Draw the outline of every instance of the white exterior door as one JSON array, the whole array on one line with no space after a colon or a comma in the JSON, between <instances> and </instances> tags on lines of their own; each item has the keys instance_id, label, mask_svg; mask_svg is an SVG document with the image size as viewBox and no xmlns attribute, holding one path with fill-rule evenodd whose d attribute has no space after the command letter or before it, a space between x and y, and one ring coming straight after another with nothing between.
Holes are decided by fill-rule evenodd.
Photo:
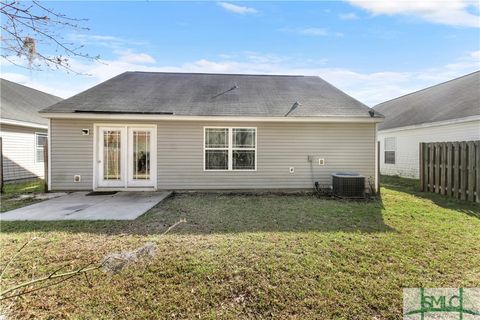
<instances>
[{"instance_id":1,"label":"white exterior door","mask_svg":"<svg viewBox=\"0 0 480 320\"><path fill-rule=\"evenodd\" d=\"M155 186L156 164L155 158L156 152L156 142L155 131L153 128L135 127L128 127L128 139L127 170L127 186L132 187L150 187Z\"/></svg>"},{"instance_id":2,"label":"white exterior door","mask_svg":"<svg viewBox=\"0 0 480 320\"><path fill-rule=\"evenodd\" d=\"M156 128L153 126L114 125L116 126L98 126L96 130L97 138L96 171L96 183L95 188L104 188L115 189L136 188L140 187L149 188L156 188Z\"/></svg>"},{"instance_id":3,"label":"white exterior door","mask_svg":"<svg viewBox=\"0 0 480 320\"><path fill-rule=\"evenodd\" d=\"M126 168L125 164L126 146L127 135L126 134L126 128L122 127L100 127L98 131L98 152L97 157L98 187L125 187L126 177L124 173Z\"/></svg>"}]
</instances>

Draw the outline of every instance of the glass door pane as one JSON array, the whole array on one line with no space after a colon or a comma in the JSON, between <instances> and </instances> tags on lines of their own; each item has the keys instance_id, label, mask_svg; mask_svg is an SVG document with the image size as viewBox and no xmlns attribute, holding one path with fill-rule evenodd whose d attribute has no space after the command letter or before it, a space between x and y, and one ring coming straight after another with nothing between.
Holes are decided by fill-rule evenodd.
<instances>
[{"instance_id":1,"label":"glass door pane","mask_svg":"<svg viewBox=\"0 0 480 320\"><path fill-rule=\"evenodd\" d=\"M150 150L150 139L151 139L149 131L141 131L133 130L133 144L132 148L133 156L133 180L150 180L150 157L151 159Z\"/></svg>"},{"instance_id":2,"label":"glass door pane","mask_svg":"<svg viewBox=\"0 0 480 320\"><path fill-rule=\"evenodd\" d=\"M154 187L156 171L155 164L155 155L156 149L154 145L155 140L154 129L143 127L128 127L128 164L127 173L128 175L127 186L134 187Z\"/></svg>"},{"instance_id":3,"label":"glass door pane","mask_svg":"<svg viewBox=\"0 0 480 320\"><path fill-rule=\"evenodd\" d=\"M155 187L156 179L156 144L156 131L154 127L140 126L116 125L99 127L97 138L97 148L95 172L96 187L103 188L113 188L144 187L150 188Z\"/></svg>"},{"instance_id":4,"label":"glass door pane","mask_svg":"<svg viewBox=\"0 0 480 320\"><path fill-rule=\"evenodd\" d=\"M122 150L121 139L121 130L104 130L103 133L103 180L108 181L120 181L122 178L121 165L122 157L121 148Z\"/></svg>"}]
</instances>

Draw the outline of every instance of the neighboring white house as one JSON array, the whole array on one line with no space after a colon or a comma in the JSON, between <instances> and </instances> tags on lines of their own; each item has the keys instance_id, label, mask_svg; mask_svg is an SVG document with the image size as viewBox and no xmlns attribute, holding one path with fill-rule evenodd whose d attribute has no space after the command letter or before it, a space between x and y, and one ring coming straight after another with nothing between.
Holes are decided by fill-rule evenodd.
<instances>
[{"instance_id":1,"label":"neighboring white house","mask_svg":"<svg viewBox=\"0 0 480 320\"><path fill-rule=\"evenodd\" d=\"M3 169L4 181L8 181L26 179L44 176L44 146L47 140L48 126L48 120L43 118L38 113L39 110L53 104L63 99L13 82L0 78L1 105L0 111L0 136L2 140Z\"/></svg>"},{"instance_id":2,"label":"neighboring white house","mask_svg":"<svg viewBox=\"0 0 480 320\"><path fill-rule=\"evenodd\" d=\"M459 78L442 83L380 104L373 108L385 116L385 122L379 124L378 139L381 151L380 160L381 175L398 175L404 177L419 178L419 142L440 142L480 140L480 70Z\"/></svg>"}]
</instances>

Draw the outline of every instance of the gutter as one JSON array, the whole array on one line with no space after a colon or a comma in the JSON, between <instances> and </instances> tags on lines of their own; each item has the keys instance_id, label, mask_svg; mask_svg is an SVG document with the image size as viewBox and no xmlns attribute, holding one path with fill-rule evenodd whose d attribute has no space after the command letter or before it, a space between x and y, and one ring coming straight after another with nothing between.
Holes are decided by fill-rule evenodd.
<instances>
[{"instance_id":1,"label":"gutter","mask_svg":"<svg viewBox=\"0 0 480 320\"><path fill-rule=\"evenodd\" d=\"M417 129L433 127L439 126L456 124L475 121L480 121L480 115L475 115L477 116L472 116L461 118L447 120L434 122L425 123L413 125L399 127L380 130L377 132L382 133L387 133L399 131Z\"/></svg>"},{"instance_id":2,"label":"gutter","mask_svg":"<svg viewBox=\"0 0 480 320\"><path fill-rule=\"evenodd\" d=\"M287 117L280 116L276 117L256 117L234 116L183 116L171 114L119 113L82 112L76 112L74 113L41 113L41 117L52 119L97 119L120 120L141 120L150 121L154 120L171 121L195 121L250 122L298 122L333 123L379 123L384 121L384 117L376 117L360 116L356 117L348 116L323 116L295 117L291 116Z\"/></svg>"},{"instance_id":3,"label":"gutter","mask_svg":"<svg viewBox=\"0 0 480 320\"><path fill-rule=\"evenodd\" d=\"M1 118L0 120L0 124L11 125L26 127L42 129L48 129L48 125L44 125L35 123L17 120L14 120Z\"/></svg>"}]
</instances>

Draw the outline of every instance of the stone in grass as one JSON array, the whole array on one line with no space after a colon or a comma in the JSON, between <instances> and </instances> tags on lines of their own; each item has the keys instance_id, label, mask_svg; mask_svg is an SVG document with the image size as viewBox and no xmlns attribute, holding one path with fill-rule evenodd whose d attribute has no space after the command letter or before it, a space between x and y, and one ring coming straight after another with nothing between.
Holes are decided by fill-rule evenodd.
<instances>
[{"instance_id":1,"label":"stone in grass","mask_svg":"<svg viewBox=\"0 0 480 320\"><path fill-rule=\"evenodd\" d=\"M102 271L110 273L117 273L121 271L127 267L144 259L154 257L156 253L157 248L155 244L151 243L147 243L147 244L137 249L136 250L110 254L104 257L102 261Z\"/></svg>"}]
</instances>

